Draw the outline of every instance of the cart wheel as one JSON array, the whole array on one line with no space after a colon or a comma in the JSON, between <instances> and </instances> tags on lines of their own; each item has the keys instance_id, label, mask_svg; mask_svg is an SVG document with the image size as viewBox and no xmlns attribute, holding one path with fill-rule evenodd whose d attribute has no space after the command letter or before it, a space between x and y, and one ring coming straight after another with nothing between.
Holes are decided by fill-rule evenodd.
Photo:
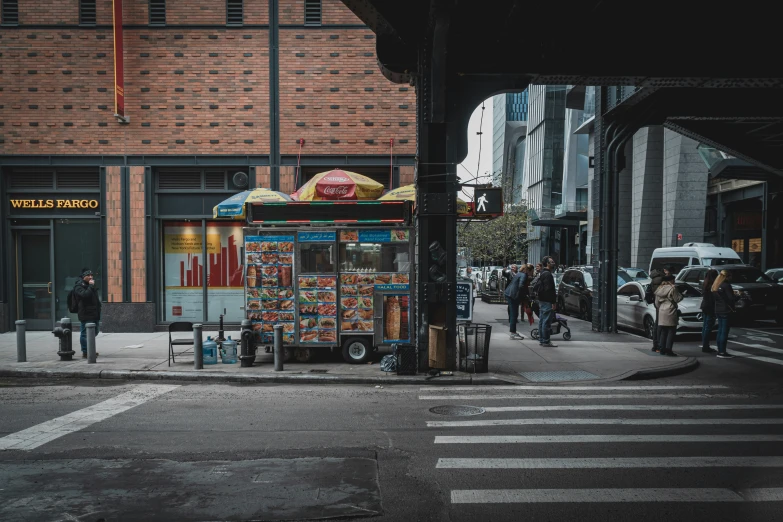
<instances>
[{"instance_id":1,"label":"cart wheel","mask_svg":"<svg viewBox=\"0 0 783 522\"><path fill-rule=\"evenodd\" d=\"M287 363L293 361L296 356L296 352L295 348L291 347L285 347L284 350L284 363Z\"/></svg>"},{"instance_id":2,"label":"cart wheel","mask_svg":"<svg viewBox=\"0 0 783 522\"><path fill-rule=\"evenodd\" d=\"M348 337L344 343L342 349L343 359L350 364L359 364L366 363L369 359L372 352L370 343L367 339L359 337Z\"/></svg>"},{"instance_id":3,"label":"cart wheel","mask_svg":"<svg viewBox=\"0 0 783 522\"><path fill-rule=\"evenodd\" d=\"M539 335L539 330L536 328L531 330L531 338L534 339L538 339Z\"/></svg>"},{"instance_id":4,"label":"cart wheel","mask_svg":"<svg viewBox=\"0 0 783 522\"><path fill-rule=\"evenodd\" d=\"M312 349L308 347L301 347L296 349L295 355L297 362L304 363L310 362L312 359L314 354Z\"/></svg>"},{"instance_id":5,"label":"cart wheel","mask_svg":"<svg viewBox=\"0 0 783 522\"><path fill-rule=\"evenodd\" d=\"M566 340L571 340L571 333L568 331L567 331L563 333L563 338Z\"/></svg>"}]
</instances>

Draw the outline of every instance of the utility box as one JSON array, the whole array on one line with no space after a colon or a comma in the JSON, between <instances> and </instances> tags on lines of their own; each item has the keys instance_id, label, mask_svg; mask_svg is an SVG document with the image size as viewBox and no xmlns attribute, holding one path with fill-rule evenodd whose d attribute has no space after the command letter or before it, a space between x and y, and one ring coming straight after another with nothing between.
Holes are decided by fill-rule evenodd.
<instances>
[{"instance_id":1,"label":"utility box","mask_svg":"<svg viewBox=\"0 0 783 522\"><path fill-rule=\"evenodd\" d=\"M446 329L444 326L436 325L429 325L429 364L430 368L441 369L447 369L446 344Z\"/></svg>"}]
</instances>

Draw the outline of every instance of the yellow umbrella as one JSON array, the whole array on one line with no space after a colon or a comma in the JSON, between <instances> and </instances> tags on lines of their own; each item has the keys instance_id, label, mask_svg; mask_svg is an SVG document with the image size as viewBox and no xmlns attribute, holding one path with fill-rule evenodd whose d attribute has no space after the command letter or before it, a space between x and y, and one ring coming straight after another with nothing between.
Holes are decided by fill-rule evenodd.
<instances>
[{"instance_id":1,"label":"yellow umbrella","mask_svg":"<svg viewBox=\"0 0 783 522\"><path fill-rule=\"evenodd\" d=\"M265 188L256 188L256 189L244 191L234 195L213 207L213 218L227 218L239 220L245 219L245 203L250 202L278 202L291 201L291 197L286 194Z\"/></svg>"},{"instance_id":2,"label":"yellow umbrella","mask_svg":"<svg viewBox=\"0 0 783 522\"><path fill-rule=\"evenodd\" d=\"M290 196L295 200L302 201L337 200L374 200L381 196L384 189L383 185L364 175L339 169L317 174Z\"/></svg>"},{"instance_id":3,"label":"yellow umbrella","mask_svg":"<svg viewBox=\"0 0 783 522\"><path fill-rule=\"evenodd\" d=\"M391 190L379 198L379 200L407 200L415 202L416 198L416 186L412 184ZM468 204L457 197L457 214L468 214L470 211Z\"/></svg>"}]
</instances>

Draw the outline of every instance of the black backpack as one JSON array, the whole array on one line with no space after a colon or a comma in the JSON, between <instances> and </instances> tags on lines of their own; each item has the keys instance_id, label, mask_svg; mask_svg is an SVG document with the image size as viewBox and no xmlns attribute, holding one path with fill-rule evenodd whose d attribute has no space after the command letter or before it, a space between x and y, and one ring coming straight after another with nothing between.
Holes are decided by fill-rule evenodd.
<instances>
[{"instance_id":1,"label":"black backpack","mask_svg":"<svg viewBox=\"0 0 783 522\"><path fill-rule=\"evenodd\" d=\"M538 294L541 289L541 274L537 274L532 281L529 286L529 295L534 298L537 298Z\"/></svg>"},{"instance_id":2,"label":"black backpack","mask_svg":"<svg viewBox=\"0 0 783 522\"><path fill-rule=\"evenodd\" d=\"M67 295L66 300L68 311L71 313L78 313L78 299L72 288Z\"/></svg>"}]
</instances>

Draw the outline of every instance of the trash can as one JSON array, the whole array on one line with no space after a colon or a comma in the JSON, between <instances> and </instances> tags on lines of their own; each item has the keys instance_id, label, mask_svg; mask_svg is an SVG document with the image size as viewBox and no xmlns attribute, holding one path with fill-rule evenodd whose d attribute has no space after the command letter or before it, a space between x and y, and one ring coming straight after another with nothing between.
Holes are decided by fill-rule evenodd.
<instances>
[{"instance_id":1,"label":"trash can","mask_svg":"<svg viewBox=\"0 0 783 522\"><path fill-rule=\"evenodd\" d=\"M474 323L460 323L458 326L458 336L459 370L470 373L488 373L488 355L491 333L491 325Z\"/></svg>"},{"instance_id":2,"label":"trash can","mask_svg":"<svg viewBox=\"0 0 783 522\"><path fill-rule=\"evenodd\" d=\"M396 369L397 375L416 375L418 366L418 356L416 348L414 345L401 344L395 344L393 347L393 351L396 361Z\"/></svg>"}]
</instances>

